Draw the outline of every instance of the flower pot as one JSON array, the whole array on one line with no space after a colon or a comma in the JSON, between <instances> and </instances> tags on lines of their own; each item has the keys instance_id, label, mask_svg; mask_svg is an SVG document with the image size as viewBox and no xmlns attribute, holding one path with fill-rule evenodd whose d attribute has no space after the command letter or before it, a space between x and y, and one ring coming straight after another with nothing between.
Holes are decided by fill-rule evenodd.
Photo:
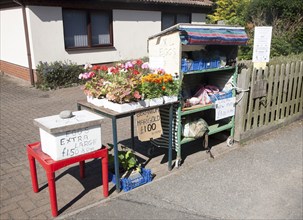
<instances>
[{"instance_id":1,"label":"flower pot","mask_svg":"<svg viewBox=\"0 0 303 220\"><path fill-rule=\"evenodd\" d=\"M107 101L108 103L107 99L103 98L101 99L95 98L88 96L87 95L87 100L88 102L93 104L94 105L99 107L104 106Z\"/></svg>"},{"instance_id":2,"label":"flower pot","mask_svg":"<svg viewBox=\"0 0 303 220\"><path fill-rule=\"evenodd\" d=\"M134 110L140 107L140 106L138 102L124 103L122 104L116 103L109 101L108 101L104 107L120 113Z\"/></svg>"},{"instance_id":3,"label":"flower pot","mask_svg":"<svg viewBox=\"0 0 303 220\"><path fill-rule=\"evenodd\" d=\"M163 96L164 102L165 103L170 103L175 102L179 99L178 98L177 96Z\"/></svg>"},{"instance_id":4,"label":"flower pot","mask_svg":"<svg viewBox=\"0 0 303 220\"><path fill-rule=\"evenodd\" d=\"M141 100L138 102L139 104L142 108L147 107L151 106L150 105L149 101L150 103L150 100L148 99L144 99L146 100Z\"/></svg>"},{"instance_id":5,"label":"flower pot","mask_svg":"<svg viewBox=\"0 0 303 220\"><path fill-rule=\"evenodd\" d=\"M90 96L87 95L87 102L92 103L92 101L94 97Z\"/></svg>"},{"instance_id":6,"label":"flower pot","mask_svg":"<svg viewBox=\"0 0 303 220\"><path fill-rule=\"evenodd\" d=\"M163 98L161 97L157 98L154 98L149 100L149 106L154 106L163 104Z\"/></svg>"}]
</instances>

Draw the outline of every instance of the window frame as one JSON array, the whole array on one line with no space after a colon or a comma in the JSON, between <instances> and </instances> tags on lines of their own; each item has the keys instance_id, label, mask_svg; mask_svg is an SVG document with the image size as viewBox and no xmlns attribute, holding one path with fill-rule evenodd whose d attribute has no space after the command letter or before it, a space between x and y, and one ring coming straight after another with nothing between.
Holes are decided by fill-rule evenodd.
<instances>
[{"instance_id":1,"label":"window frame","mask_svg":"<svg viewBox=\"0 0 303 220\"><path fill-rule=\"evenodd\" d=\"M101 48L99 49L106 48L112 48L114 47L113 40L113 15L112 10L106 10L88 9L68 8L62 8L62 14L64 42L64 46L66 51L70 51L82 49L80 50L89 50L96 49ZM64 22L64 18L63 20L64 15L64 11L68 11L69 10L76 10L80 11L85 12L87 18L87 22L86 25L88 46L72 47L66 47L65 40L66 32L65 34ZM99 12L106 13L108 14L109 22L109 38L110 42L109 44L97 45L92 45L92 31L91 18L91 14L94 12Z\"/></svg>"},{"instance_id":2,"label":"window frame","mask_svg":"<svg viewBox=\"0 0 303 220\"><path fill-rule=\"evenodd\" d=\"M189 23L193 22L192 21L192 13L188 13L176 12L161 12L161 31L166 30L163 27L163 15L165 14L169 15L173 15L174 19L174 25L178 24L177 23L177 16L182 14L190 16L189 17Z\"/></svg>"}]
</instances>

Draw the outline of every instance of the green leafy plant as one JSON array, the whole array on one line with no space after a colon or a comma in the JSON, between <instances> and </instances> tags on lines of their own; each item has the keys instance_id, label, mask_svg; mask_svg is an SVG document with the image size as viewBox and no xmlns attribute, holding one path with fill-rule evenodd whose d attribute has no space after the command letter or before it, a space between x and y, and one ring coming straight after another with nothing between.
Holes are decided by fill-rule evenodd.
<instances>
[{"instance_id":1,"label":"green leafy plant","mask_svg":"<svg viewBox=\"0 0 303 220\"><path fill-rule=\"evenodd\" d=\"M124 173L125 172L135 170L139 172L141 172L141 164L139 164L135 155L133 151L131 150L126 150L128 149L124 146L121 146L122 150L119 150L118 153L119 164L120 166L119 168L120 172ZM114 164L114 156L110 154L109 155L109 164ZM113 144L108 144L109 148L109 152L110 151L114 148Z\"/></svg>"},{"instance_id":2,"label":"green leafy plant","mask_svg":"<svg viewBox=\"0 0 303 220\"><path fill-rule=\"evenodd\" d=\"M36 88L42 89L43 90L56 89L62 87L68 87L72 86L77 85L82 82L76 77L81 73L82 69L81 67L76 64L71 62L72 61L57 61L49 63L40 61L36 68L37 81L36 82Z\"/></svg>"},{"instance_id":3,"label":"green leafy plant","mask_svg":"<svg viewBox=\"0 0 303 220\"><path fill-rule=\"evenodd\" d=\"M108 100L113 102L122 104L123 103L128 103L133 101L137 101L141 99L141 96L138 90L139 82L141 75L142 74L133 75L135 74L133 74L120 73L115 75L115 79L113 79L111 83L108 84L108 91L106 97Z\"/></svg>"},{"instance_id":4,"label":"green leafy plant","mask_svg":"<svg viewBox=\"0 0 303 220\"><path fill-rule=\"evenodd\" d=\"M167 73L166 72L165 74L163 70L162 71L158 71L155 73L151 73L146 75L142 77L141 81L142 85L141 86L141 91L144 96L145 99L149 99L156 98L164 96L171 96L178 95L180 89L179 80L174 78L171 74Z\"/></svg>"}]
</instances>

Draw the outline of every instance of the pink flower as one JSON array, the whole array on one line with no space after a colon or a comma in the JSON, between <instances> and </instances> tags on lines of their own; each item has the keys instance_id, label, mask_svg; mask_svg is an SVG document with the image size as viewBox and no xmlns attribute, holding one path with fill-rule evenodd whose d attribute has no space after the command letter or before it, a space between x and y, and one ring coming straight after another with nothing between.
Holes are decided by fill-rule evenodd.
<instances>
[{"instance_id":1,"label":"pink flower","mask_svg":"<svg viewBox=\"0 0 303 220\"><path fill-rule=\"evenodd\" d=\"M141 67L143 69L149 69L149 65L148 62L146 62L142 64Z\"/></svg>"},{"instance_id":2,"label":"pink flower","mask_svg":"<svg viewBox=\"0 0 303 220\"><path fill-rule=\"evenodd\" d=\"M84 67L85 70L93 68L92 67L92 65L90 63L86 63Z\"/></svg>"},{"instance_id":3,"label":"pink flower","mask_svg":"<svg viewBox=\"0 0 303 220\"><path fill-rule=\"evenodd\" d=\"M129 62L126 62L124 67L126 68L124 69L132 68L133 66L132 62L128 61Z\"/></svg>"},{"instance_id":4,"label":"pink flower","mask_svg":"<svg viewBox=\"0 0 303 220\"><path fill-rule=\"evenodd\" d=\"M95 76L95 72L92 71L90 72L81 73L78 78L81 79L89 79Z\"/></svg>"},{"instance_id":5,"label":"pink flower","mask_svg":"<svg viewBox=\"0 0 303 220\"><path fill-rule=\"evenodd\" d=\"M134 93L134 97L137 99L140 99L141 97L140 93L136 90Z\"/></svg>"},{"instance_id":6,"label":"pink flower","mask_svg":"<svg viewBox=\"0 0 303 220\"><path fill-rule=\"evenodd\" d=\"M92 71L88 73L88 78L91 78L95 76L95 72Z\"/></svg>"},{"instance_id":7,"label":"pink flower","mask_svg":"<svg viewBox=\"0 0 303 220\"><path fill-rule=\"evenodd\" d=\"M156 74L161 74L159 75L164 74L165 74L165 70L162 68L157 68L155 71Z\"/></svg>"}]
</instances>

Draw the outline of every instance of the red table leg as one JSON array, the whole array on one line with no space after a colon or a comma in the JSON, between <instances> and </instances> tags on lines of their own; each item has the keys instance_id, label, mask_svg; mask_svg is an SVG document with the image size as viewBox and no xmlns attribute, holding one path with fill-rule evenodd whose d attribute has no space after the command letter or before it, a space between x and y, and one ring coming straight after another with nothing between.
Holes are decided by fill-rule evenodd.
<instances>
[{"instance_id":1,"label":"red table leg","mask_svg":"<svg viewBox=\"0 0 303 220\"><path fill-rule=\"evenodd\" d=\"M36 194L39 190L38 185L37 174L36 167L35 158L29 154L28 153L28 157L30 168L31 177L33 190Z\"/></svg>"},{"instance_id":2,"label":"red table leg","mask_svg":"<svg viewBox=\"0 0 303 220\"><path fill-rule=\"evenodd\" d=\"M102 171L102 177L103 189L103 193L104 197L108 197L108 155L106 150L106 153L102 159L101 157Z\"/></svg>"},{"instance_id":3,"label":"red table leg","mask_svg":"<svg viewBox=\"0 0 303 220\"><path fill-rule=\"evenodd\" d=\"M49 193L51 206L52 212L53 217L56 217L58 214L57 200L56 193L55 176L54 172L47 172L48 185L49 189Z\"/></svg>"},{"instance_id":4,"label":"red table leg","mask_svg":"<svg viewBox=\"0 0 303 220\"><path fill-rule=\"evenodd\" d=\"M79 162L80 172L80 177L81 179L85 178L85 161L81 161Z\"/></svg>"}]
</instances>

